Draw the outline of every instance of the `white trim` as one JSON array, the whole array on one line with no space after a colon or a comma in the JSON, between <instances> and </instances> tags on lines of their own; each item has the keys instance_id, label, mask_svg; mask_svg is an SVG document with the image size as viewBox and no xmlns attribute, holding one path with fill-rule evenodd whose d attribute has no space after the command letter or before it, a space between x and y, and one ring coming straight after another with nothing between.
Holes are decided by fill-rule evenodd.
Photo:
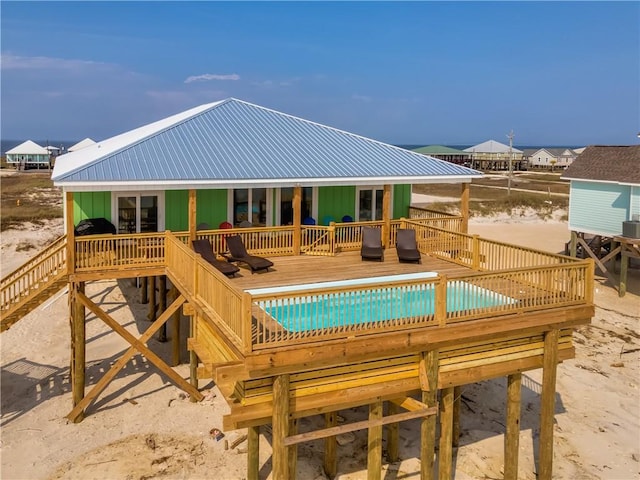
<instances>
[{"instance_id":1,"label":"white trim","mask_svg":"<svg viewBox=\"0 0 640 480\"><path fill-rule=\"evenodd\" d=\"M610 181L604 180L588 179L576 178L561 176L561 179L572 181L582 182L589 183L600 183L617 185L626 186L640 186L640 183L632 183L624 181Z\"/></svg>"},{"instance_id":2,"label":"white trim","mask_svg":"<svg viewBox=\"0 0 640 480\"><path fill-rule=\"evenodd\" d=\"M261 179L237 181L232 179L218 180L199 180L177 181L173 180L116 182L112 183L99 181L73 182L54 182L55 186L66 188L69 191L93 191L97 189L108 191L157 190L158 188L171 189L225 189L258 188L275 188L300 186L305 187L330 186L368 186L374 184L388 184L392 185L405 184L416 184L447 183L454 184L469 183L475 178L479 178L483 175L479 174L474 176L468 175L409 177L382 177L324 178L311 178L279 180L275 179Z\"/></svg>"}]
</instances>

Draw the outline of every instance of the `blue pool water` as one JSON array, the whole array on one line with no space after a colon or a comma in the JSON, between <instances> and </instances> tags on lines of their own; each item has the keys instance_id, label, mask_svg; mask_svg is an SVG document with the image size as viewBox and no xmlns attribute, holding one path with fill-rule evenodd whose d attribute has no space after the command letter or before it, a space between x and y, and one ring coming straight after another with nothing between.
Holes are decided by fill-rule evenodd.
<instances>
[{"instance_id":1,"label":"blue pool water","mask_svg":"<svg viewBox=\"0 0 640 480\"><path fill-rule=\"evenodd\" d=\"M401 287L381 287L363 291L301 296L294 298L257 302L261 307L288 331L297 332L350 325L372 323L395 319L433 316L435 308L435 289L433 283ZM513 299L489 290L462 282L450 282L448 286L446 307L448 312L474 310L512 303Z\"/></svg>"}]
</instances>

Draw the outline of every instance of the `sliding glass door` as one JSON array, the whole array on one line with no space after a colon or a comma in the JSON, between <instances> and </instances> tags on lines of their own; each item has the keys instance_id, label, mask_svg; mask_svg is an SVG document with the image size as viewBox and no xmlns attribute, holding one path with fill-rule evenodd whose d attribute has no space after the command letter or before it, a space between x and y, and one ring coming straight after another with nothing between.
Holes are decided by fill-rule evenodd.
<instances>
[{"instance_id":1,"label":"sliding glass door","mask_svg":"<svg viewBox=\"0 0 640 480\"><path fill-rule=\"evenodd\" d=\"M117 233L134 233L155 232L163 230L164 226L161 220L161 214L162 195L158 193L140 193L136 194L126 193L116 194L115 214L112 218L117 219Z\"/></svg>"}]
</instances>

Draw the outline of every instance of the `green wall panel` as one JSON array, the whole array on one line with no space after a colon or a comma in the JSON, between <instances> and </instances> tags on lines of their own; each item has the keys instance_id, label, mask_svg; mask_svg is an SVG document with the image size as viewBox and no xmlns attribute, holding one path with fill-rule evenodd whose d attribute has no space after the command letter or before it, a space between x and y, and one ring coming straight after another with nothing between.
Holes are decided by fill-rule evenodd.
<instances>
[{"instance_id":1,"label":"green wall panel","mask_svg":"<svg viewBox=\"0 0 640 480\"><path fill-rule=\"evenodd\" d=\"M318 224L324 224L323 220L327 217L333 217L334 221L340 222L344 215L349 215L355 218L355 210L356 188L353 186L333 186L329 187L320 187L318 190L318 219L316 219Z\"/></svg>"},{"instance_id":2,"label":"green wall panel","mask_svg":"<svg viewBox=\"0 0 640 480\"><path fill-rule=\"evenodd\" d=\"M227 221L227 190L216 189L218 190L198 190L196 196L197 224L203 223L207 223L212 229L216 229L223 222Z\"/></svg>"},{"instance_id":3,"label":"green wall panel","mask_svg":"<svg viewBox=\"0 0 640 480\"><path fill-rule=\"evenodd\" d=\"M73 196L74 202L74 212L73 210L74 225L77 225L79 221L89 218L105 218L111 222L111 192L74 192Z\"/></svg>"},{"instance_id":4,"label":"green wall panel","mask_svg":"<svg viewBox=\"0 0 640 480\"><path fill-rule=\"evenodd\" d=\"M184 231L188 230L188 190L169 190L165 192L165 229L173 231Z\"/></svg>"},{"instance_id":5,"label":"green wall panel","mask_svg":"<svg viewBox=\"0 0 640 480\"><path fill-rule=\"evenodd\" d=\"M393 200L392 213L393 219L398 219L403 217L408 218L409 214L409 208L411 200L411 196L412 186L407 184L403 185L395 185L393 188Z\"/></svg>"}]
</instances>

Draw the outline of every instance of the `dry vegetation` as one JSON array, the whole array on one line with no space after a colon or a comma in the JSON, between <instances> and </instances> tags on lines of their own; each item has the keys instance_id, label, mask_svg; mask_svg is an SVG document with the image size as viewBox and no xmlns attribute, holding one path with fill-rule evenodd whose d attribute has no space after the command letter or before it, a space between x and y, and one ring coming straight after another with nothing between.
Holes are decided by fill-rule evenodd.
<instances>
[{"instance_id":1,"label":"dry vegetation","mask_svg":"<svg viewBox=\"0 0 640 480\"><path fill-rule=\"evenodd\" d=\"M23 223L28 222L40 225L45 220L61 218L63 214L62 203L62 195L60 189L54 186L49 173L28 172L4 172L0 180L1 193L0 198L1 217L0 222L0 231L4 231L10 228L20 228Z\"/></svg>"}]
</instances>

